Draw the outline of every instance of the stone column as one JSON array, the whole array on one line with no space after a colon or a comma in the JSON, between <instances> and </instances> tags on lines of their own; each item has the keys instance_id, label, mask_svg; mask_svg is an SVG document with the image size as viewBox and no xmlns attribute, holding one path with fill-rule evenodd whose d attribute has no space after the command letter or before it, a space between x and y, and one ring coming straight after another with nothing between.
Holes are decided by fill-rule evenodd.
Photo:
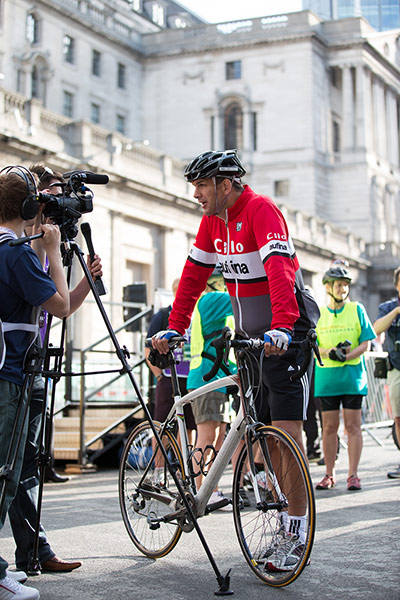
<instances>
[{"instance_id":1,"label":"stone column","mask_svg":"<svg viewBox=\"0 0 400 600\"><path fill-rule=\"evenodd\" d=\"M396 167L399 165L399 143L398 134L397 111L397 104L395 92L391 89L387 89L386 98L386 113L387 117L386 122L387 132L386 130L387 138L387 154L389 162Z\"/></svg>"},{"instance_id":2,"label":"stone column","mask_svg":"<svg viewBox=\"0 0 400 600\"><path fill-rule=\"evenodd\" d=\"M374 150L380 157L385 158L386 156L386 119L384 95L384 89L383 82L376 77L374 77L372 86L373 106L374 139Z\"/></svg>"},{"instance_id":3,"label":"stone column","mask_svg":"<svg viewBox=\"0 0 400 600\"><path fill-rule=\"evenodd\" d=\"M366 149L370 144L370 117L371 105L368 86L367 88L369 79L363 65L358 65L355 72L356 82L356 90L355 107L356 113L355 117L356 129L356 138L355 143L357 148L361 148Z\"/></svg>"},{"instance_id":4,"label":"stone column","mask_svg":"<svg viewBox=\"0 0 400 600\"><path fill-rule=\"evenodd\" d=\"M342 121L343 125L342 129L342 150L354 149L354 100L351 68L345 65L342 69Z\"/></svg>"},{"instance_id":5,"label":"stone column","mask_svg":"<svg viewBox=\"0 0 400 600\"><path fill-rule=\"evenodd\" d=\"M243 137L243 150L247 152L252 152L253 148L253 144L251 134L251 118L252 114L249 110L245 110L242 114L243 114L243 129L242 133Z\"/></svg>"}]
</instances>

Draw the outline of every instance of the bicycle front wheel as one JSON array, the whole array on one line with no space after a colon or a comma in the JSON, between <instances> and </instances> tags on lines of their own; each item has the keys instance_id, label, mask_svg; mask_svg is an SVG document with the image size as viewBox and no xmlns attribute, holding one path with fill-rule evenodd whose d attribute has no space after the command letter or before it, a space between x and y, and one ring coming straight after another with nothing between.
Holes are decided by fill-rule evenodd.
<instances>
[{"instance_id":1,"label":"bicycle front wheel","mask_svg":"<svg viewBox=\"0 0 400 600\"><path fill-rule=\"evenodd\" d=\"M246 445L242 449L235 468L233 487L233 507L235 527L241 549L249 565L256 575L268 585L280 587L290 584L298 577L308 563L315 533L315 503L312 482L305 459L295 441L285 432L272 426L259 425L248 449ZM254 461L256 471L255 479L249 474L250 465Z\"/></svg>"},{"instance_id":2,"label":"bicycle front wheel","mask_svg":"<svg viewBox=\"0 0 400 600\"><path fill-rule=\"evenodd\" d=\"M121 458L119 470L119 496L121 512L125 526L130 537L137 548L148 557L157 558L163 557L174 548L181 536L182 530L176 520L162 520L167 514L171 515L180 505L180 496L162 453L157 444L153 431L148 422L143 422L133 429L127 440ZM165 431L161 439L168 456L169 460L180 479L184 479L183 459L176 439L169 431ZM155 422L157 432L161 431L161 423ZM148 465L150 465L145 477L143 476Z\"/></svg>"}]
</instances>

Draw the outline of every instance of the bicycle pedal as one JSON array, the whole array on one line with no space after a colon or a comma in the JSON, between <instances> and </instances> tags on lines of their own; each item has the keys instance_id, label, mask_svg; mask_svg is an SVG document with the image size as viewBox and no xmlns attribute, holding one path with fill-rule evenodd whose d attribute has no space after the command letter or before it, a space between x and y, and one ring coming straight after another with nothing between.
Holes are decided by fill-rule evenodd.
<instances>
[{"instance_id":1,"label":"bicycle pedal","mask_svg":"<svg viewBox=\"0 0 400 600\"><path fill-rule=\"evenodd\" d=\"M231 500L225 497L220 500L216 502L210 504L206 506L206 509L205 514L208 514L215 511L220 509L228 505L228 504L232 504Z\"/></svg>"}]
</instances>

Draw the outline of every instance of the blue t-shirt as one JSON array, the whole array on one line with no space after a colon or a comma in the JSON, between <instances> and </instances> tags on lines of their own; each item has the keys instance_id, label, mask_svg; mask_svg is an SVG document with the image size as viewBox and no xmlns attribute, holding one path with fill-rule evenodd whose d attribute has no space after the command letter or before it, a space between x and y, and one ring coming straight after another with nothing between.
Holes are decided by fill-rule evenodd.
<instances>
[{"instance_id":1,"label":"blue t-shirt","mask_svg":"<svg viewBox=\"0 0 400 600\"><path fill-rule=\"evenodd\" d=\"M400 341L400 314L393 321L391 325L385 333L384 349L388 352L391 364L396 369L400 370L400 352L395 352L395 341ZM400 305L399 299L396 298L385 302L379 305L378 310L378 319L386 315Z\"/></svg>"},{"instance_id":2,"label":"blue t-shirt","mask_svg":"<svg viewBox=\"0 0 400 600\"><path fill-rule=\"evenodd\" d=\"M0 318L3 322L26 323L32 323L32 309L39 306L53 296L57 291L56 287L50 276L45 273L35 252L27 244L11 247L4 241L0 246ZM5 333L6 353L5 363L0 371L0 378L13 382L19 385L23 383L24 376L23 369L23 362L26 351L32 339L32 333L21 331L11 331Z\"/></svg>"},{"instance_id":3,"label":"blue t-shirt","mask_svg":"<svg viewBox=\"0 0 400 600\"><path fill-rule=\"evenodd\" d=\"M360 395L365 396L368 390L367 383L367 375L363 356L361 356L359 364L351 365L345 363L343 366L325 368L320 366L316 360L315 377L315 397L350 395ZM357 302L357 314L360 322L361 332L358 340L359 344L365 341L374 339L376 335L370 320L363 305ZM344 307L336 311L338 321L341 315Z\"/></svg>"}]
</instances>

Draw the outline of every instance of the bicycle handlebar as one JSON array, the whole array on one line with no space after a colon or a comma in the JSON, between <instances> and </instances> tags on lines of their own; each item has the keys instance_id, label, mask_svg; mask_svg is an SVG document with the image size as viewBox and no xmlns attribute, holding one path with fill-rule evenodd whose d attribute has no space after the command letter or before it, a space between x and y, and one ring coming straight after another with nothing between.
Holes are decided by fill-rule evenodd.
<instances>
[{"instance_id":1,"label":"bicycle handlebar","mask_svg":"<svg viewBox=\"0 0 400 600\"><path fill-rule=\"evenodd\" d=\"M210 381L218 372L223 362L227 365L230 348L243 349L263 349L265 342L259 338L240 339L232 339L233 332L229 327L225 327L222 331L220 336L212 341L211 345L215 347L216 351L216 357L211 370L202 377L205 382ZM292 340L289 346L290 348L299 347L303 350L304 356L303 360L298 371L290 377L290 381L295 381L301 378L307 370L314 351L320 365L323 366L317 342L317 335L315 329L310 329L303 340ZM188 340L183 336L179 335L170 338L168 342L170 350L172 350L182 343ZM152 338L146 338L146 346L152 347Z\"/></svg>"},{"instance_id":2,"label":"bicycle handlebar","mask_svg":"<svg viewBox=\"0 0 400 600\"><path fill-rule=\"evenodd\" d=\"M236 339L231 339L233 332L229 327L225 327L222 332L220 337L215 339L211 343L216 349L216 357L212 369L202 377L205 382L209 381L218 373L225 356L225 363L231 347L237 349L241 348L246 349L260 349L264 347L264 340L257 338L253 338L240 340ZM320 364L322 365L321 359L317 343L317 335L314 329L310 329L303 340L295 340L290 343L290 347L300 347L304 353L304 357L299 369L295 374L290 377L290 381L295 381L301 378L307 370L313 353L314 352Z\"/></svg>"}]
</instances>

